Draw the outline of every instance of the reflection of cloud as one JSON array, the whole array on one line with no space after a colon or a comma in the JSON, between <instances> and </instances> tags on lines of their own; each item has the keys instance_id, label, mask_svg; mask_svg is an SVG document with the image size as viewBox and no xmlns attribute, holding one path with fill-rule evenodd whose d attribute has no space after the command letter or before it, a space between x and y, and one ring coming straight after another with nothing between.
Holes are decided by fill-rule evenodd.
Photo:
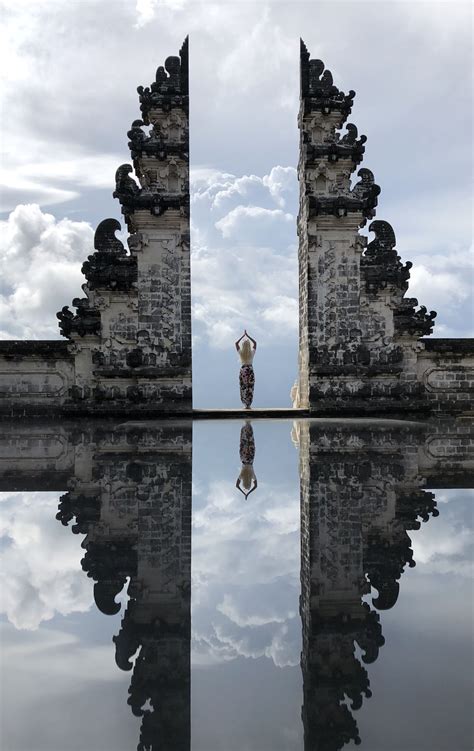
<instances>
[{"instance_id":1,"label":"reflection of cloud","mask_svg":"<svg viewBox=\"0 0 474 751\"><path fill-rule=\"evenodd\" d=\"M279 614L275 602L272 597L265 598L265 594L270 594L267 588L259 588L261 596L258 600L257 605L252 607L251 612L248 612L248 601L240 602L234 595L224 594L222 602L217 605L217 610L238 626L243 628L248 627L266 625L272 623L283 623L289 618L293 618L297 614L293 611L287 612L281 611ZM280 594L282 590L281 584L277 579L276 586L277 594ZM272 593L276 590L272 586Z\"/></svg>"},{"instance_id":2,"label":"reflection of cloud","mask_svg":"<svg viewBox=\"0 0 474 751\"><path fill-rule=\"evenodd\" d=\"M1 610L16 628L34 630L43 621L53 618L55 614L67 615L72 612L83 612L88 610L92 603L92 586L79 565L84 552L80 546L81 537L70 533L55 518L58 502L58 494L33 492L22 494L0 494L2 502L2 519L0 529L0 538L6 541L1 552Z\"/></svg>"},{"instance_id":3,"label":"reflection of cloud","mask_svg":"<svg viewBox=\"0 0 474 751\"><path fill-rule=\"evenodd\" d=\"M301 624L298 615L299 579L299 508L297 500L287 489L260 485L250 507L236 501L234 489L226 482L212 482L195 500L193 520L193 652L195 661L204 664L226 661L241 656L251 658L268 657L278 666L295 665L299 662Z\"/></svg>"},{"instance_id":4,"label":"reflection of cloud","mask_svg":"<svg viewBox=\"0 0 474 751\"><path fill-rule=\"evenodd\" d=\"M2 748L20 751L31 749L35 751L63 751L67 748L82 749L112 748L121 751L135 748L139 725L124 703L131 674L118 670L113 657L113 647L107 627L117 626L116 620L102 617L95 625L92 613L84 617L79 626L87 634L88 644L84 643L74 635L52 627L45 627L29 632L18 632L9 624L0 624L0 639L2 646L2 724L1 736ZM78 623L69 623L68 627L78 628Z\"/></svg>"},{"instance_id":5,"label":"reflection of cloud","mask_svg":"<svg viewBox=\"0 0 474 751\"><path fill-rule=\"evenodd\" d=\"M474 498L474 490L445 490L438 493L434 491L440 512L439 517L431 519L418 530L410 533L415 560L422 574L454 574L468 577L472 575L472 563L474 556L474 545L472 533L473 522L472 505Z\"/></svg>"}]
</instances>

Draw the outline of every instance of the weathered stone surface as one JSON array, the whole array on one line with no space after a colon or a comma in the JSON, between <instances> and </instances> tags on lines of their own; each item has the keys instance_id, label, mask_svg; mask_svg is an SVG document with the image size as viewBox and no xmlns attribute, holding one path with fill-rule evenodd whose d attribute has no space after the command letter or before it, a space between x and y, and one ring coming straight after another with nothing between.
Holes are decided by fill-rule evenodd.
<instances>
[{"instance_id":1,"label":"weathered stone surface","mask_svg":"<svg viewBox=\"0 0 474 751\"><path fill-rule=\"evenodd\" d=\"M474 339L454 339L445 339L419 340L423 345L423 349L419 354L417 362L417 377L424 387L426 391L433 411L438 414L449 413L469 413L474 414Z\"/></svg>"},{"instance_id":2,"label":"weathered stone surface","mask_svg":"<svg viewBox=\"0 0 474 751\"><path fill-rule=\"evenodd\" d=\"M43 360L72 359L66 342L59 340L0 340L0 356L6 360L19 361L25 357L38 357Z\"/></svg>"},{"instance_id":3,"label":"weathered stone surface","mask_svg":"<svg viewBox=\"0 0 474 751\"><path fill-rule=\"evenodd\" d=\"M74 361L65 343L60 341L0 341L0 416L20 416L30 414L47 414L65 404L68 398L68 391L73 378L74 368Z\"/></svg>"}]
</instances>

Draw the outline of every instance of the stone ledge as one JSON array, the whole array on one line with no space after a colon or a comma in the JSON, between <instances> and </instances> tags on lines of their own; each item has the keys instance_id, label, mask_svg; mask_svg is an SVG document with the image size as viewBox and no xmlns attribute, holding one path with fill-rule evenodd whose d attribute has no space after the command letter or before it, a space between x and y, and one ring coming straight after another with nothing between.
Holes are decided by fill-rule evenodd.
<instances>
[{"instance_id":1,"label":"stone ledge","mask_svg":"<svg viewBox=\"0 0 474 751\"><path fill-rule=\"evenodd\" d=\"M191 377L191 367L180 366L174 367L156 367L152 366L146 367L134 367L130 366L129 368L113 367L98 367L93 370L93 375L105 378L110 378L127 379L134 378L157 379L171 379L175 380L178 377Z\"/></svg>"},{"instance_id":2,"label":"stone ledge","mask_svg":"<svg viewBox=\"0 0 474 751\"><path fill-rule=\"evenodd\" d=\"M4 357L8 359L22 357L39 357L43 359L74 359L68 349L68 342L60 340L2 340L0 343L0 357Z\"/></svg>"},{"instance_id":3,"label":"stone ledge","mask_svg":"<svg viewBox=\"0 0 474 751\"><path fill-rule=\"evenodd\" d=\"M423 338L418 341L423 344L426 351L431 352L465 354L474 354L474 338Z\"/></svg>"}]
</instances>

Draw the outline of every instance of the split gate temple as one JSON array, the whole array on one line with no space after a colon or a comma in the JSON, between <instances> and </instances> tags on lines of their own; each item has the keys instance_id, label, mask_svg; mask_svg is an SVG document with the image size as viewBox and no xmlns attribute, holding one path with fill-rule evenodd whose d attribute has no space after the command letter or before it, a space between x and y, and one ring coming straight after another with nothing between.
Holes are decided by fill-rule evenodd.
<instances>
[{"instance_id":1,"label":"split gate temple","mask_svg":"<svg viewBox=\"0 0 474 751\"><path fill-rule=\"evenodd\" d=\"M189 751L191 744L192 373L191 340L188 40L177 57L168 57L149 88L138 87L141 115L127 131L132 164L118 166L115 189L129 233L127 250L116 236L121 224L111 217L98 224L92 252L82 266L84 295L57 313L64 341L0 341L0 492L62 491L56 520L83 537L82 569L94 581L94 603L105 616L119 613L118 593L126 586L129 598L113 640L117 667L130 672L128 707L139 720L137 751ZM369 169L360 168L366 140L348 120L355 92L343 93L333 84L331 73L301 45L299 268L299 368L292 417L358 415L357 419L296 419L293 432L299 451L301 548L302 716L305 751L338 751L361 740L356 711L371 698L370 667L385 645L383 611L396 606L405 568L415 566L410 533L438 515L433 488L471 488L474 469L472 403L474 380L474 339L429 339L436 316L407 295L410 264L401 262L391 224L374 217L380 191ZM400 417L416 414L429 420L363 419L368 415ZM369 603L366 597L373 587L379 594ZM351 188L351 176L356 169L359 180ZM369 241L358 229L372 233Z\"/></svg>"},{"instance_id":2,"label":"split gate temple","mask_svg":"<svg viewBox=\"0 0 474 751\"><path fill-rule=\"evenodd\" d=\"M141 114L128 131L131 162L117 167L114 197L118 198L129 233L128 252L114 234L121 228L117 219L105 219L96 229L94 250L82 266L84 297L72 300L73 311L66 304L57 315L64 341L0 341L0 413L9 415L74 414L192 413L190 250L188 39L177 57L168 57L149 88L138 87ZM299 367L294 406L313 414L373 412L463 412L469 409L474 383L474 339L429 339L436 314L406 295L411 264L400 262L394 231L387 221L374 218L380 190L369 168L358 169L359 181L351 188L351 176L362 161L366 139L353 123L346 123L352 109L355 92L341 93L321 61L312 59L301 41L300 158L298 168L300 184L299 239ZM366 227L374 235L370 242L358 229Z\"/></svg>"}]
</instances>

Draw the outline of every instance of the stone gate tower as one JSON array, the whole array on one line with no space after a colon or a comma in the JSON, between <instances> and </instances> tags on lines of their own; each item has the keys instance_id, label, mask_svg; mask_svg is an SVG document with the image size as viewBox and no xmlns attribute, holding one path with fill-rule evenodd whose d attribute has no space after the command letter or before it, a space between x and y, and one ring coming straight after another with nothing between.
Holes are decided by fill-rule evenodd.
<instances>
[{"instance_id":1,"label":"stone gate tower","mask_svg":"<svg viewBox=\"0 0 474 751\"><path fill-rule=\"evenodd\" d=\"M82 286L85 296L72 301L73 311L66 304L57 315L61 332L67 341L6 342L0 349L0 413L14 414L87 413L190 413L192 409L190 270L189 202L189 129L188 42L186 38L178 56L168 57L149 88L138 87L141 117L133 122L128 133L132 164L123 164L117 168L114 196L119 200L129 233L127 251L116 235L122 225L114 218L104 219L96 229L93 252L81 267L86 281Z\"/></svg>"},{"instance_id":2,"label":"stone gate tower","mask_svg":"<svg viewBox=\"0 0 474 751\"><path fill-rule=\"evenodd\" d=\"M417 356L424 348L418 337L431 333L435 314L418 305L417 299L403 297L408 287L410 263L402 264L395 248L395 234L386 221L372 221L367 228L376 235L370 243L357 231L373 219L380 189L375 183L373 173L365 167L357 171L358 181L351 187L351 177L362 160L367 138L358 135L357 126L348 122L345 132L340 132L351 111L355 92L343 93L334 85L332 76L320 60L311 60L307 48L301 40L300 58L301 98L299 117L300 139L300 156L298 168L300 187L300 208L298 220L299 248L299 312L300 320L298 406L316 411L347 410L415 409L426 403L425 387L417 380Z\"/></svg>"},{"instance_id":3,"label":"stone gate tower","mask_svg":"<svg viewBox=\"0 0 474 751\"><path fill-rule=\"evenodd\" d=\"M150 88L138 87L142 118L134 121L128 134L132 165L124 164L117 168L114 197L118 198L129 232L129 255L114 235L121 225L112 218L99 224L95 238L96 251L82 267L87 280L83 287L87 299L73 301L77 311L74 316L66 307L59 314L61 332L72 341L75 354L74 384L70 392L73 401L97 412L103 404L108 409L160 410L178 412L191 410L191 321L190 300L188 39L186 39L177 57L167 57L164 67L159 66Z\"/></svg>"}]
</instances>

